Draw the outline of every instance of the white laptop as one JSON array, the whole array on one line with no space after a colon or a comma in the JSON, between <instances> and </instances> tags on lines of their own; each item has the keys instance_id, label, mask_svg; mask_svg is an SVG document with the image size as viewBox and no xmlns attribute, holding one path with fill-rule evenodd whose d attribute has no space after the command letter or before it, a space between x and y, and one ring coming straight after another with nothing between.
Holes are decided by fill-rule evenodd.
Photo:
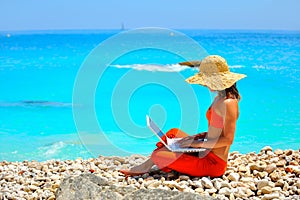
<instances>
[{"instance_id":1,"label":"white laptop","mask_svg":"<svg viewBox=\"0 0 300 200\"><path fill-rule=\"evenodd\" d=\"M165 135L160 129L147 114L146 117L147 125L166 147L169 150L173 152L184 152L188 153L197 152L202 152L206 150L207 149L201 148L192 148L194 147L184 148L180 147L176 142L182 139L183 138L168 138L166 135L167 142L166 144L162 138ZM201 141L206 141L206 139L205 139Z\"/></svg>"}]
</instances>

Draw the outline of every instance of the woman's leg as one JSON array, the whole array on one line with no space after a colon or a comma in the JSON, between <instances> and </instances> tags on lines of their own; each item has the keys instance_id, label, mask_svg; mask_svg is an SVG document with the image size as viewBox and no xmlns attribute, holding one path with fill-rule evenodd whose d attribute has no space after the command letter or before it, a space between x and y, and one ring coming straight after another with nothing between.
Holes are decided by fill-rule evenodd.
<instances>
[{"instance_id":1,"label":"woman's leg","mask_svg":"<svg viewBox=\"0 0 300 200\"><path fill-rule=\"evenodd\" d=\"M126 175L138 175L143 174L149 172L152 167L154 164L153 160L152 159L148 159L143 163L128 170L120 170L120 172ZM166 133L167 137L172 138L176 138L185 137L189 135L179 129L175 128L172 128ZM159 143L158 141L157 146L163 147L163 145L160 141ZM166 140L165 137L164 139ZM172 153L174 152L169 152Z\"/></svg>"},{"instance_id":2,"label":"woman's leg","mask_svg":"<svg viewBox=\"0 0 300 200\"><path fill-rule=\"evenodd\" d=\"M138 175L139 175L149 172L152 167L154 164L152 160L150 159L147 160L143 163L128 170L118 170L122 173L128 176L129 175L133 175L131 176Z\"/></svg>"},{"instance_id":3,"label":"woman's leg","mask_svg":"<svg viewBox=\"0 0 300 200\"><path fill-rule=\"evenodd\" d=\"M216 156L210 151L205 157L201 158L192 154L186 153L176 153L172 152L165 148L158 148L152 153L151 158L154 163L162 170L166 172L170 172L172 170L185 174L192 176L207 176L216 177L220 176L225 172L226 168L226 162Z\"/></svg>"}]
</instances>

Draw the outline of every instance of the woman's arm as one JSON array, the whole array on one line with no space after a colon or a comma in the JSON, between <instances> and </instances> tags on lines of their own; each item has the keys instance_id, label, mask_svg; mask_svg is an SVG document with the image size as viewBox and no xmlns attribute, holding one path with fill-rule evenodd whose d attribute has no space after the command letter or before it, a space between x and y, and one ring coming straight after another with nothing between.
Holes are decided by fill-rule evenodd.
<instances>
[{"instance_id":1,"label":"woman's arm","mask_svg":"<svg viewBox=\"0 0 300 200\"><path fill-rule=\"evenodd\" d=\"M210 126L208 132L208 137L209 135L213 135L215 136L219 135L219 137L213 138L208 138L208 141L204 142L200 142L196 140L192 141L186 141L180 142L181 146L184 147L189 147L207 148L209 149L214 148L218 148L226 146L230 146L232 144L236 127L236 121L238 117L238 105L236 100L232 99L228 99L224 101L225 107L223 112L225 117L224 121L224 125L223 132L222 134L222 129Z\"/></svg>"},{"instance_id":2,"label":"woman's arm","mask_svg":"<svg viewBox=\"0 0 300 200\"><path fill-rule=\"evenodd\" d=\"M183 138L179 141L177 142L180 144L189 144L185 146L190 146L195 140L199 140L202 141L199 139L205 139L207 135L207 132L202 132L200 133L199 133L195 135L188 136Z\"/></svg>"}]
</instances>

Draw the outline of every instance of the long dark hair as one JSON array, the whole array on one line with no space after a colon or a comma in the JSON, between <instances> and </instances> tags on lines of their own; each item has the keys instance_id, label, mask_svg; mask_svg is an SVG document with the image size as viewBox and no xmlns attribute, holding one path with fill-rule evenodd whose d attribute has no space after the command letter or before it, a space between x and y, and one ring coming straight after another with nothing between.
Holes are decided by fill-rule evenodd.
<instances>
[{"instance_id":1,"label":"long dark hair","mask_svg":"<svg viewBox=\"0 0 300 200\"><path fill-rule=\"evenodd\" d=\"M225 99L232 98L237 99L238 101L242 98L241 97L237 88L236 83L235 83L230 87L225 89L224 91L220 92L220 94L221 96L227 98Z\"/></svg>"}]
</instances>

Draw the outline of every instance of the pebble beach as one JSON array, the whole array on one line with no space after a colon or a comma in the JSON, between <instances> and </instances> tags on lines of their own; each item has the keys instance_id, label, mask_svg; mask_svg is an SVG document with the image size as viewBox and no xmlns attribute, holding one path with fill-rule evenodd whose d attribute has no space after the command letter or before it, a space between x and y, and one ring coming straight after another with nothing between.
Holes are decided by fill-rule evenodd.
<instances>
[{"instance_id":1,"label":"pebble beach","mask_svg":"<svg viewBox=\"0 0 300 200\"><path fill-rule=\"evenodd\" d=\"M202 177L192 177L174 172L166 173L154 168L150 172L143 175L125 178L126 177L117 171L120 169L129 168L142 162L149 157L138 155L133 155L125 157L119 157L115 156L107 157L101 156L84 160L80 158L73 160L50 160L42 162L34 161L12 162L0 161L0 199L45 199L50 200L57 199L57 191L65 178L80 175L84 173L89 173L100 177L116 187L129 187L134 190L149 189L160 189L168 191L173 191L193 193L218 199L254 199L300 199L300 150L287 150L273 149L268 146L262 149L257 153L240 154L239 152L231 152L229 156L227 170L223 176L218 178Z\"/></svg>"}]
</instances>

